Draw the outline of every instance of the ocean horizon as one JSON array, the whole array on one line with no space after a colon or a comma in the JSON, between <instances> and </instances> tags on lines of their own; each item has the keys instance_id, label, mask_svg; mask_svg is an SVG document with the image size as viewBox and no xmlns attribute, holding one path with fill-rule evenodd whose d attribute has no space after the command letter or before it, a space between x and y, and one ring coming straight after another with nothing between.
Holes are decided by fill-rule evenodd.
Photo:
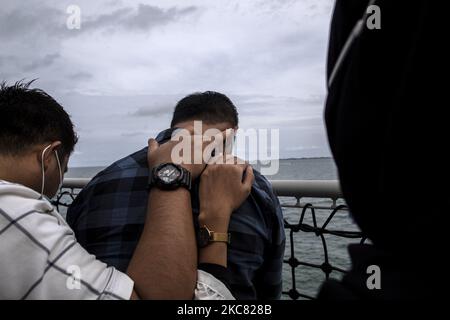
<instances>
[{"instance_id":1,"label":"ocean horizon","mask_svg":"<svg viewBox=\"0 0 450 320\"><path fill-rule=\"evenodd\" d=\"M279 159L279 168L278 172L272 175L265 175L270 180L296 179L305 180L330 180L337 179L337 173L333 158L329 157L303 157L301 158L289 158ZM93 178L97 173L106 168L119 159L117 159L106 165L88 166L69 166L68 171L64 176L68 178ZM255 169L260 170L261 166L261 161L250 162ZM295 170L290 166L292 166L300 170Z\"/></svg>"}]
</instances>

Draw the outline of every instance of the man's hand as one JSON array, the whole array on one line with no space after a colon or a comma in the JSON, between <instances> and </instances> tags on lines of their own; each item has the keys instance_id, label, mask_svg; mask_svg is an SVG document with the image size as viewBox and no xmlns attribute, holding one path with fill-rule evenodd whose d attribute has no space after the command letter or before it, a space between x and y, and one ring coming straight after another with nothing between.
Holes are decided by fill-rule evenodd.
<instances>
[{"instance_id":1,"label":"man's hand","mask_svg":"<svg viewBox=\"0 0 450 320\"><path fill-rule=\"evenodd\" d=\"M206 225L211 231L222 233L227 233L231 214L234 210L238 208L249 195L254 178L252 167L238 159L236 160L230 155L225 158L224 164L210 163L206 168L202 174L200 184L200 207L199 222L200 226ZM199 249L199 263L211 263L227 267L227 244L223 242L213 242L203 248ZM210 161L213 162L218 159L222 159L223 155L219 155ZM240 163L242 164L228 164L230 163Z\"/></svg>"},{"instance_id":2,"label":"man's hand","mask_svg":"<svg viewBox=\"0 0 450 320\"><path fill-rule=\"evenodd\" d=\"M253 170L251 166L245 163L242 165L243 160L237 161L233 156L229 155L225 157L224 164L213 163L208 165L201 176L200 187L200 210L199 219L200 225L206 225L216 232L227 232L230 217L232 212L239 207L242 203L249 195L254 178ZM220 155L214 158L211 162L215 162L214 160L224 156ZM229 164L237 162L241 164Z\"/></svg>"},{"instance_id":3,"label":"man's hand","mask_svg":"<svg viewBox=\"0 0 450 320\"><path fill-rule=\"evenodd\" d=\"M188 128L183 131L188 134L180 135L180 137L190 139L190 143L184 144L187 148L181 153L186 152L190 153L190 156L186 156L187 161L179 161L185 158L177 156L177 157L173 158L174 147L183 142L171 140L161 145L154 139L149 139L148 143L149 145L147 158L150 170L160 164L165 163L172 163L179 164L190 172L193 179L198 178L206 166L206 162L210 161L210 152L207 150L213 150L215 146L223 145L223 141L227 141L233 133L233 129L228 129L211 138L205 139L203 135L198 133L193 133L193 128Z\"/></svg>"}]
</instances>

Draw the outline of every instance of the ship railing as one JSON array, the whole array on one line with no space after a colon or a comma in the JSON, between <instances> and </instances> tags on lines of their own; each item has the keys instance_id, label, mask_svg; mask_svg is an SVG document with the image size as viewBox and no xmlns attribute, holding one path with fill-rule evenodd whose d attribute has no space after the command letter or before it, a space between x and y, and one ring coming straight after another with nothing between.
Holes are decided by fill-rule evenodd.
<instances>
[{"instance_id":1,"label":"ship railing","mask_svg":"<svg viewBox=\"0 0 450 320\"><path fill-rule=\"evenodd\" d=\"M346 249L348 244L367 240L353 222L343 199L338 180L270 180L275 192L279 198L283 211L286 236L286 248L283 269L283 299L314 299L324 279L335 278L340 279L351 265ZM82 188L89 183L90 178L66 178L60 191L53 202L64 215L67 208L76 197Z\"/></svg>"}]
</instances>

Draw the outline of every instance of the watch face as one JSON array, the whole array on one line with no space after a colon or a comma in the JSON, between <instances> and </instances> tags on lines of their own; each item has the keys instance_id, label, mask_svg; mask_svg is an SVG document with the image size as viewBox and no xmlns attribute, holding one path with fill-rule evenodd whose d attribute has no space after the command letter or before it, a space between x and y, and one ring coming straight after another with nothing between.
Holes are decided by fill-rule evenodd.
<instances>
[{"instance_id":1,"label":"watch face","mask_svg":"<svg viewBox=\"0 0 450 320\"><path fill-rule=\"evenodd\" d=\"M197 240L199 248L200 247L204 247L209 244L210 236L210 235L207 229L205 228L200 228L198 234Z\"/></svg>"},{"instance_id":2,"label":"watch face","mask_svg":"<svg viewBox=\"0 0 450 320\"><path fill-rule=\"evenodd\" d=\"M158 178L165 183L171 183L175 181L180 177L181 173L179 169L174 166L170 164L168 164L160 169L157 173Z\"/></svg>"}]
</instances>

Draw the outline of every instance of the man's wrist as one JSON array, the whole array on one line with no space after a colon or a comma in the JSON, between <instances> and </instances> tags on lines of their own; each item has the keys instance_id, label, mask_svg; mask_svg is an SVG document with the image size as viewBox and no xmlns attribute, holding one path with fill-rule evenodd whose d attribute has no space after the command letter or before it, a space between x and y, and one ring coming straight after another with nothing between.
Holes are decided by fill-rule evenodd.
<instances>
[{"instance_id":1,"label":"man's wrist","mask_svg":"<svg viewBox=\"0 0 450 320\"><path fill-rule=\"evenodd\" d=\"M207 226L211 231L224 233L228 232L229 223L231 214L231 210L221 208L214 211L213 210L205 211L201 210L199 215L199 219L198 219L200 227Z\"/></svg>"},{"instance_id":2,"label":"man's wrist","mask_svg":"<svg viewBox=\"0 0 450 320\"><path fill-rule=\"evenodd\" d=\"M207 246L203 248L199 248L198 255L199 253L199 263L208 263L220 265L227 268L227 244L223 242L212 242Z\"/></svg>"}]
</instances>

